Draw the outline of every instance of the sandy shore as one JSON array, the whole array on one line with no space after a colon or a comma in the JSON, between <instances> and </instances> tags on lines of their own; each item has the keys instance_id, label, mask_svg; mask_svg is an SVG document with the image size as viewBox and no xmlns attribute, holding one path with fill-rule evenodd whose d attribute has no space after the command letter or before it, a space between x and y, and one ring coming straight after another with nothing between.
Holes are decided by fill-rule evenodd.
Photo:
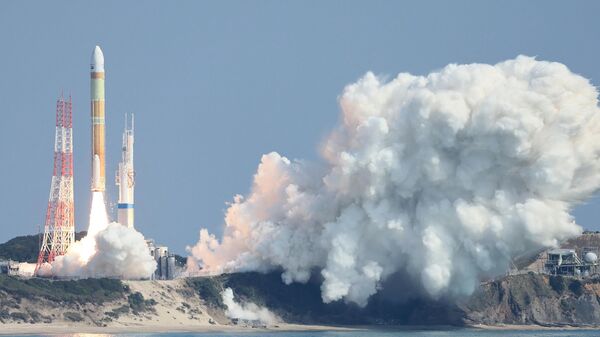
<instances>
[{"instance_id":1,"label":"sandy shore","mask_svg":"<svg viewBox=\"0 0 600 337\"><path fill-rule=\"evenodd\" d=\"M54 324L14 324L0 324L0 335L35 335L39 334L48 335L77 334L108 334L131 333L154 333L187 332L207 333L212 332L244 332L309 331L345 331L368 330L395 330L399 331L416 330L450 330L454 329L511 330L521 331L540 330L597 330L600 326L552 326L530 325L474 325L462 327L436 326L337 326L315 325L281 324L272 326L255 328L246 326L226 325L210 325L206 326L190 325L186 326L178 325L129 325L101 327L77 324L66 325Z\"/></svg>"},{"instance_id":2,"label":"sandy shore","mask_svg":"<svg viewBox=\"0 0 600 337\"><path fill-rule=\"evenodd\" d=\"M256 328L231 325L190 326L156 325L145 325L114 326L100 327L74 324L70 325L48 324L0 324L0 335L31 335L42 334L46 335L50 334L54 335L87 333L100 334L135 333L156 333L179 332L247 332L254 331L258 332L265 331L342 331L359 330L359 328L340 327L334 326L312 325L282 324L272 326Z\"/></svg>"}]
</instances>

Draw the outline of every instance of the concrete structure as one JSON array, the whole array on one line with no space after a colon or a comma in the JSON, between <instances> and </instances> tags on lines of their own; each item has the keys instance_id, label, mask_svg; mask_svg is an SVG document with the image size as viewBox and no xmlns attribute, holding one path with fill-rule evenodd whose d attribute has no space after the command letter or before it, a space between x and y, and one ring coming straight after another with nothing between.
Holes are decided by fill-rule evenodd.
<instances>
[{"instance_id":1,"label":"concrete structure","mask_svg":"<svg viewBox=\"0 0 600 337\"><path fill-rule=\"evenodd\" d=\"M174 279L175 277L176 269L176 265L175 256L171 255L167 257L167 262L166 260L167 265L166 270L167 271L166 278L169 279Z\"/></svg>"},{"instance_id":2,"label":"concrete structure","mask_svg":"<svg viewBox=\"0 0 600 337\"><path fill-rule=\"evenodd\" d=\"M149 253L154 258L157 263L157 268L152 278L158 280L167 280L174 279L177 272L177 268L175 258L175 256L170 254L167 246L155 246L154 240L150 239L145 241L149 248Z\"/></svg>"},{"instance_id":3,"label":"concrete structure","mask_svg":"<svg viewBox=\"0 0 600 337\"><path fill-rule=\"evenodd\" d=\"M584 248L582 252L584 259L580 259L575 249L554 249L547 251L547 258L544 264L544 269L546 273L553 275L558 275L578 277L582 277L597 276L598 272L597 249L593 248Z\"/></svg>"},{"instance_id":4,"label":"concrete structure","mask_svg":"<svg viewBox=\"0 0 600 337\"><path fill-rule=\"evenodd\" d=\"M134 196L135 176L133 155L134 137L134 117L132 114L130 124L126 114L125 119L125 126L122 143L122 159L119 164L116 176L116 184L119 188L119 192L117 221L123 225L132 228L134 227Z\"/></svg>"},{"instance_id":5,"label":"concrete structure","mask_svg":"<svg viewBox=\"0 0 600 337\"><path fill-rule=\"evenodd\" d=\"M103 53L99 46L96 46L93 52L91 60L91 120L92 124L91 133L92 150L91 154L92 166L92 183L91 190L94 192L105 192L105 176L105 82L104 59Z\"/></svg>"},{"instance_id":6,"label":"concrete structure","mask_svg":"<svg viewBox=\"0 0 600 337\"><path fill-rule=\"evenodd\" d=\"M0 274L5 274L13 276L18 276L20 271L20 266L19 262L11 261L13 260L9 260L7 261L0 261Z\"/></svg>"}]
</instances>

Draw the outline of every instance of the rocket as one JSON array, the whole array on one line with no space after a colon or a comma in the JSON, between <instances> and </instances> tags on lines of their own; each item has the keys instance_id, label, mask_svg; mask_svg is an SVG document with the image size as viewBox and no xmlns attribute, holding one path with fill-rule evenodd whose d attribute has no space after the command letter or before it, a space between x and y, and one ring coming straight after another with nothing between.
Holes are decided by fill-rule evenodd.
<instances>
[{"instance_id":1,"label":"rocket","mask_svg":"<svg viewBox=\"0 0 600 337\"><path fill-rule=\"evenodd\" d=\"M102 51L99 46L96 46L93 52L91 60L91 123L92 121L91 133L92 153L91 151L92 165L92 184L91 188L92 192L105 192L105 94L105 86L104 57Z\"/></svg>"},{"instance_id":2,"label":"rocket","mask_svg":"<svg viewBox=\"0 0 600 337\"><path fill-rule=\"evenodd\" d=\"M118 222L122 225L132 228L134 227L134 197L135 175L133 159L134 131L134 117L132 113L131 118L131 122L128 126L127 114L125 117L125 127L123 135L122 152L122 159L119 164L116 176L116 184L118 187L119 192L118 207Z\"/></svg>"}]
</instances>

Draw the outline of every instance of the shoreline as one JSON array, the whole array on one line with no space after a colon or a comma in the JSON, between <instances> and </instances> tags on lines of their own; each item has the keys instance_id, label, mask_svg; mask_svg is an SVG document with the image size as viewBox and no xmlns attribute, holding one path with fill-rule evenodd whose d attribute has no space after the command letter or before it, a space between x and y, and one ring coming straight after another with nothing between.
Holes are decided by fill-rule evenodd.
<instances>
[{"instance_id":1,"label":"shoreline","mask_svg":"<svg viewBox=\"0 0 600 337\"><path fill-rule=\"evenodd\" d=\"M180 326L174 325L126 325L101 327L97 326L73 324L66 325L60 324L46 324L42 323L32 324L23 323L19 324L10 323L8 324L0 324L0 336L15 335L53 335L86 333L95 334L159 333L199 333L264 332L337 331L351 331L380 330L395 331L440 330L444 331L470 329L510 331L555 330L594 330L600 328L600 326L575 326L567 325L561 326L525 325L514 324L488 325L442 326L444 325L418 326L376 325L344 326L289 324L284 323L276 325L264 327L239 326L235 325L184 325Z\"/></svg>"},{"instance_id":2,"label":"shoreline","mask_svg":"<svg viewBox=\"0 0 600 337\"><path fill-rule=\"evenodd\" d=\"M540 330L595 330L600 329L600 325L570 325L566 324L548 325L537 325L533 324L529 325L525 324L503 324L493 325L476 324L467 326L470 328L485 330L510 330L517 331Z\"/></svg>"},{"instance_id":3,"label":"shoreline","mask_svg":"<svg viewBox=\"0 0 600 337\"><path fill-rule=\"evenodd\" d=\"M104 334L149 333L182 333L187 332L191 333L230 332L282 332L305 331L352 331L365 330L364 328L356 327L357 328L349 327L318 325L286 324L282 324L264 327L237 326L235 325L211 325L207 326L191 325L184 326L168 325L145 325L111 326L102 327L96 326L74 324L70 325L46 324L42 323L32 324L25 323L19 324L0 324L0 336L13 335L48 335L71 334L83 333Z\"/></svg>"}]
</instances>

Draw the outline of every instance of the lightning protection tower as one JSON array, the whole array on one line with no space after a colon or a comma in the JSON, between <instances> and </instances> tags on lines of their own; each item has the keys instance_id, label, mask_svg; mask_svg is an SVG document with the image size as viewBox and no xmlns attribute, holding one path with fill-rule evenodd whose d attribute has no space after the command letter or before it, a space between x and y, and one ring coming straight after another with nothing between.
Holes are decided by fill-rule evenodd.
<instances>
[{"instance_id":1,"label":"lightning protection tower","mask_svg":"<svg viewBox=\"0 0 600 337\"><path fill-rule=\"evenodd\" d=\"M57 101L56 112L56 124L53 173L45 220L44 231L40 246L39 256L35 271L36 276L40 268L46 262L51 263L57 256L64 255L75 239L73 181L72 120L72 101L70 96L65 100L62 95Z\"/></svg>"}]
</instances>

